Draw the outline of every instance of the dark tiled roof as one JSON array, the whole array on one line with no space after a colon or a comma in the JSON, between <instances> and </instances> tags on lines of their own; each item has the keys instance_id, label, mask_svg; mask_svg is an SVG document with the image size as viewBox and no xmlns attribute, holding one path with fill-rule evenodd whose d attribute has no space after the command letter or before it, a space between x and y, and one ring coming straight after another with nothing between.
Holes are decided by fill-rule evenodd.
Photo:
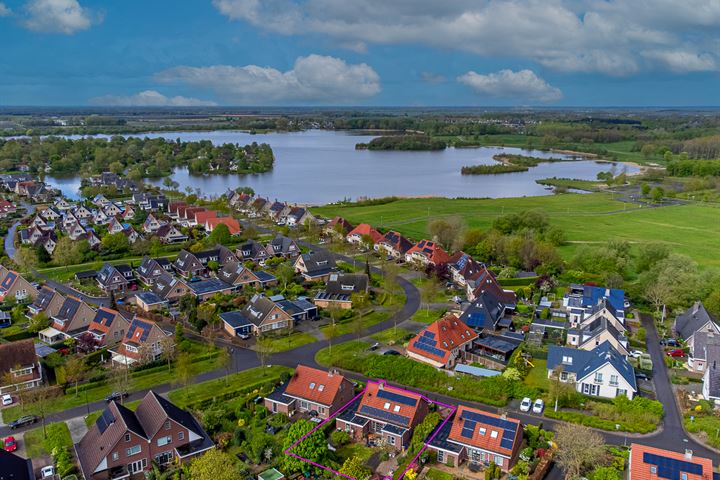
<instances>
[{"instance_id":1,"label":"dark tiled roof","mask_svg":"<svg viewBox=\"0 0 720 480\"><path fill-rule=\"evenodd\" d=\"M621 355L607 340L601 344L591 351L588 351L566 347L550 346L548 350L547 368L552 369L559 365L563 366L565 371L576 373L578 381L595 371L609 362L636 392L637 387L634 369L623 355ZM572 357L572 365L563 362L563 357Z\"/></svg>"},{"instance_id":2,"label":"dark tiled roof","mask_svg":"<svg viewBox=\"0 0 720 480\"><path fill-rule=\"evenodd\" d=\"M37 358L33 341L29 339L12 342L0 345L0 374L4 373L18 365L30 365L36 362Z\"/></svg>"},{"instance_id":3,"label":"dark tiled roof","mask_svg":"<svg viewBox=\"0 0 720 480\"><path fill-rule=\"evenodd\" d=\"M717 323L716 319L708 312L702 303L698 301L694 303L694 305L684 312L677 316L675 323L675 330L685 339L689 339L696 331L709 322Z\"/></svg>"},{"instance_id":4,"label":"dark tiled roof","mask_svg":"<svg viewBox=\"0 0 720 480\"><path fill-rule=\"evenodd\" d=\"M35 480L35 477L31 460L22 458L10 452L0 449L0 480Z\"/></svg>"}]
</instances>

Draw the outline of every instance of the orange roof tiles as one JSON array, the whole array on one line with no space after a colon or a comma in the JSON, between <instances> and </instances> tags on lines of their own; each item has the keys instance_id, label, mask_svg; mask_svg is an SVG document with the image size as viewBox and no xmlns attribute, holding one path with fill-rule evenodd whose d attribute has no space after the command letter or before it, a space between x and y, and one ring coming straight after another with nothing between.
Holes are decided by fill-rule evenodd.
<instances>
[{"instance_id":1,"label":"orange roof tiles","mask_svg":"<svg viewBox=\"0 0 720 480\"><path fill-rule=\"evenodd\" d=\"M359 236L363 236L367 235L371 237L374 244L383 239L383 235L376 230L369 224L360 224L348 233L348 236L358 235Z\"/></svg>"},{"instance_id":2,"label":"orange roof tiles","mask_svg":"<svg viewBox=\"0 0 720 480\"><path fill-rule=\"evenodd\" d=\"M230 217L217 217L215 218L208 218L205 222L205 227L209 230L213 230L218 224L223 224L227 226L231 235L238 235L241 231L240 225L237 219Z\"/></svg>"},{"instance_id":3,"label":"orange roof tiles","mask_svg":"<svg viewBox=\"0 0 720 480\"><path fill-rule=\"evenodd\" d=\"M712 480L713 476L713 469L712 460L707 458L692 456L686 457L685 453L681 453L633 443L631 446L630 463L630 471L629 480L680 480L680 473L687 474L687 480ZM663 472L659 469L657 464L645 461L645 454L647 454L697 465L702 468L702 474L690 473L680 468L677 479L670 478L666 475L662 476Z\"/></svg>"},{"instance_id":4,"label":"orange roof tiles","mask_svg":"<svg viewBox=\"0 0 720 480\"><path fill-rule=\"evenodd\" d=\"M293 376L286 387L285 394L290 396L302 398L312 402L327 406L331 406L339 392L344 388L352 388L352 384L348 381L340 374L327 372L302 365L298 365Z\"/></svg>"},{"instance_id":5,"label":"orange roof tiles","mask_svg":"<svg viewBox=\"0 0 720 480\"><path fill-rule=\"evenodd\" d=\"M417 419L419 408L422 402L426 402L421 395L401 389L390 386L381 381L379 382L368 382L365 392L362 398L357 412L361 415L378 419L382 421L388 421L387 419L380 416L373 415L369 410L364 410L364 406L370 408L406 418L408 421L401 426L410 428L416 424L421 419ZM397 401L390 397L398 398L403 397L404 401ZM385 395L382 391L390 393L390 395ZM396 424L395 420L388 423Z\"/></svg>"},{"instance_id":6,"label":"orange roof tiles","mask_svg":"<svg viewBox=\"0 0 720 480\"><path fill-rule=\"evenodd\" d=\"M426 240L422 240L414 245L407 253L408 256L417 253L423 255L431 262L436 265L446 264L450 259L449 254L439 245L435 242Z\"/></svg>"},{"instance_id":7,"label":"orange roof tiles","mask_svg":"<svg viewBox=\"0 0 720 480\"><path fill-rule=\"evenodd\" d=\"M206 210L202 211L196 211L194 215L195 222L199 225L204 225L208 219L217 217L217 212L213 210Z\"/></svg>"},{"instance_id":8,"label":"orange roof tiles","mask_svg":"<svg viewBox=\"0 0 720 480\"><path fill-rule=\"evenodd\" d=\"M407 350L416 354L444 364L448 362L451 352L455 349L477 338L478 334L471 329L455 315L449 314L436 321L417 334L408 344ZM436 348L444 353L441 357L426 350L416 347L416 343L424 336L430 336Z\"/></svg>"},{"instance_id":9,"label":"orange roof tiles","mask_svg":"<svg viewBox=\"0 0 720 480\"><path fill-rule=\"evenodd\" d=\"M521 422L516 419L505 417L492 413L460 405L455 414L448 439L454 442L475 447L507 456L511 456L514 449L523 439ZM507 439L506 444L502 445L503 439ZM503 422L502 428L496 425ZM464 435L471 434L471 436Z\"/></svg>"}]
</instances>

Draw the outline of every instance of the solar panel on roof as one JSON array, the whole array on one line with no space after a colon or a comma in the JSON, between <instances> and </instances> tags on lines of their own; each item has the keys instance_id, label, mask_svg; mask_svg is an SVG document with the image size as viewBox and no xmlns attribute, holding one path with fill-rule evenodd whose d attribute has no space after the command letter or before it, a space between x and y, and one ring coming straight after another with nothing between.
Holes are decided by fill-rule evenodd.
<instances>
[{"instance_id":1,"label":"solar panel on roof","mask_svg":"<svg viewBox=\"0 0 720 480\"><path fill-rule=\"evenodd\" d=\"M426 337L432 339L436 338L434 332L431 332L427 330L425 330L424 332L423 330L423 335L421 336Z\"/></svg>"},{"instance_id":2,"label":"solar panel on roof","mask_svg":"<svg viewBox=\"0 0 720 480\"><path fill-rule=\"evenodd\" d=\"M391 400L396 402L402 404L414 407L417 405L417 400L414 398L405 396L397 393L384 390L378 390L377 396L380 398Z\"/></svg>"},{"instance_id":3,"label":"solar panel on roof","mask_svg":"<svg viewBox=\"0 0 720 480\"><path fill-rule=\"evenodd\" d=\"M466 428L463 428L461 432L461 436L465 438L471 439L473 436L473 434L474 430Z\"/></svg>"},{"instance_id":4,"label":"solar panel on roof","mask_svg":"<svg viewBox=\"0 0 720 480\"><path fill-rule=\"evenodd\" d=\"M408 417L400 415L373 407L366 405L362 405L360 412L371 416L377 418L381 419L398 424L403 425L409 425L410 421Z\"/></svg>"},{"instance_id":5,"label":"solar panel on roof","mask_svg":"<svg viewBox=\"0 0 720 480\"><path fill-rule=\"evenodd\" d=\"M506 449L511 450L513 446L513 441L510 439L503 436L503 438L500 444L500 447Z\"/></svg>"},{"instance_id":6,"label":"solar panel on roof","mask_svg":"<svg viewBox=\"0 0 720 480\"><path fill-rule=\"evenodd\" d=\"M109 409L105 409L102 413L100 417L97 418L96 423L100 432L104 433L108 426L114 423L115 419Z\"/></svg>"},{"instance_id":7,"label":"solar panel on roof","mask_svg":"<svg viewBox=\"0 0 720 480\"><path fill-rule=\"evenodd\" d=\"M414 345L417 348L433 355L440 357L444 357L445 352L433 346L423 343L417 340Z\"/></svg>"},{"instance_id":8,"label":"solar panel on roof","mask_svg":"<svg viewBox=\"0 0 720 480\"><path fill-rule=\"evenodd\" d=\"M499 428L503 430L503 435L502 440L510 441L510 444L514 443L517 427L516 423L504 419L469 411L464 411L463 414L464 418L491 426Z\"/></svg>"},{"instance_id":9,"label":"solar panel on roof","mask_svg":"<svg viewBox=\"0 0 720 480\"><path fill-rule=\"evenodd\" d=\"M703 469L702 465L681 460L665 457L647 452L643 453L643 459L644 463L655 465L657 466L657 473L658 477L673 480L680 480L682 472L690 474L699 475L703 475Z\"/></svg>"}]
</instances>

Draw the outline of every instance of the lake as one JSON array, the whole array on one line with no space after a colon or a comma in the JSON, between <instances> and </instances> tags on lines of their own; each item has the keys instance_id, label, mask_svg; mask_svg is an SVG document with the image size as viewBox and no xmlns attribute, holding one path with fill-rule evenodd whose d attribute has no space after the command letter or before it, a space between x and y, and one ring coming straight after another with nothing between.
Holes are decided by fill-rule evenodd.
<instances>
[{"instance_id":1,"label":"lake","mask_svg":"<svg viewBox=\"0 0 720 480\"><path fill-rule=\"evenodd\" d=\"M491 158L498 153L514 153L543 157L562 157L558 153L497 147L466 148L427 152L355 150L355 144L369 142L374 136L323 130L310 130L300 132L256 134L238 131L182 132L161 132L138 135L142 137L178 139L185 141L211 140L214 144L235 143L243 145L254 142L271 144L276 158L274 170L265 174L229 175L192 175L184 168L177 169L172 176L183 192L187 186L207 196L219 196L229 189L244 186L252 187L257 194L273 199L306 204L324 204L345 199L356 200L363 197L405 196L484 197L494 198L549 195L553 193L534 181L554 176L588 180L595 180L598 172L612 170L618 173L624 169L628 174L639 171L633 166L588 160L566 162L544 163L525 172L495 175L460 175L461 166L498 163ZM77 198L80 181L78 177L47 177L45 181L61 189L67 197ZM162 179L144 181L162 187Z\"/></svg>"}]
</instances>

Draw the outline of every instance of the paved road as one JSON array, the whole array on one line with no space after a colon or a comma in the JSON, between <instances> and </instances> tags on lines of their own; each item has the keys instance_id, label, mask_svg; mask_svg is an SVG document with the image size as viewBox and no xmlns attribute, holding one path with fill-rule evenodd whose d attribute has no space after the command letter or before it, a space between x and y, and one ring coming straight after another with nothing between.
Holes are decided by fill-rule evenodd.
<instances>
[{"instance_id":1,"label":"paved road","mask_svg":"<svg viewBox=\"0 0 720 480\"><path fill-rule=\"evenodd\" d=\"M14 242L15 237L18 226L21 224L21 220L18 220L12 224L7 233L4 239L4 249L9 258L13 258L16 253L16 248ZM28 203L22 202L20 206L26 210L26 215L32 215L35 210L35 206Z\"/></svg>"}]
</instances>

